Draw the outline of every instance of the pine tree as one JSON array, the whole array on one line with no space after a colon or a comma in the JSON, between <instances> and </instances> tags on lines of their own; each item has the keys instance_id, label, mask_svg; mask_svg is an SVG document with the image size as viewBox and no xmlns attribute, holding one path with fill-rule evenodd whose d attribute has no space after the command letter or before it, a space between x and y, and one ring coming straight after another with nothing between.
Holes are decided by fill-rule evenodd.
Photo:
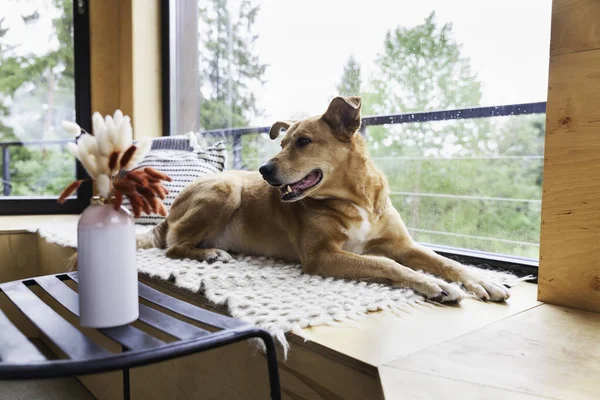
<instances>
[{"instance_id":1,"label":"pine tree","mask_svg":"<svg viewBox=\"0 0 600 400\"><path fill-rule=\"evenodd\" d=\"M200 69L201 89L200 122L201 128L206 130L230 127L248 126L251 117L260 113L252 87L257 84L262 84L266 65L262 64L253 48L258 36L254 31L254 25L260 8L249 0L241 0L234 10L228 0L213 0L200 7Z\"/></svg>"},{"instance_id":2,"label":"pine tree","mask_svg":"<svg viewBox=\"0 0 600 400\"><path fill-rule=\"evenodd\" d=\"M355 96L360 95L361 91L361 85L362 83L360 73L361 75L361 66L356 60L354 56L350 56L347 61L346 65L345 65L342 77L337 87L338 95L343 96Z\"/></svg>"}]
</instances>

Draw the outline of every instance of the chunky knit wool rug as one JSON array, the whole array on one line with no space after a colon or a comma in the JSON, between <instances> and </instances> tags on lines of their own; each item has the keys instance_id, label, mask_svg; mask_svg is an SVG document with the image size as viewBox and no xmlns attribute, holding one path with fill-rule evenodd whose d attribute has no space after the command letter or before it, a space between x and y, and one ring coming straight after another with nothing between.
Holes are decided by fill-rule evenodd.
<instances>
[{"instance_id":1,"label":"chunky knit wool rug","mask_svg":"<svg viewBox=\"0 0 600 400\"><path fill-rule=\"evenodd\" d=\"M166 257L164 250L158 249L138 250L137 265L139 273L155 278L166 280L183 289L202 294L213 303L226 306L231 316L254 324L271 332L287 352L288 346L284 333L293 332L302 336L302 328L320 325L345 323L367 316L370 311L389 310L399 313L414 311L420 307L432 305L410 289L396 288L389 285L320 277L302 273L301 266L267 258L238 255L230 262L209 264L192 260L173 260ZM77 247L76 223L71 222L50 225L33 226L28 230L36 232L49 242L62 246ZM502 283L514 285L523 280L509 274L478 269L479 273L491 274ZM149 226L137 226L138 234L148 230Z\"/></svg>"}]
</instances>

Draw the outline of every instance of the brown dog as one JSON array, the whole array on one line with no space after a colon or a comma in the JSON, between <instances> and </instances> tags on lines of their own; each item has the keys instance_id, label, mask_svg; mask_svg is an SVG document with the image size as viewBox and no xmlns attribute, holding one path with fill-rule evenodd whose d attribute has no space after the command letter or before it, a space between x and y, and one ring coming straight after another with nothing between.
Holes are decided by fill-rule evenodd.
<instances>
[{"instance_id":1,"label":"brown dog","mask_svg":"<svg viewBox=\"0 0 600 400\"><path fill-rule=\"evenodd\" d=\"M226 251L300 261L305 273L341 278L377 280L412 289L435 301L460 301L462 292L446 281L459 282L469 291L484 300L503 301L509 297L507 289L502 285L452 260L443 257L414 241L389 198L386 178L374 165L367 153L365 141L357 131L360 126L361 97L336 97L324 114L296 122L278 121L270 129L270 137L275 140L282 128L288 129L280 152L256 172L233 171L202 177L181 192L175 201L167 219L137 241L140 248L158 247L167 249L167 256L173 258L189 258L201 261L228 261L231 257ZM439 279L415 270L422 270L444 278Z\"/></svg>"}]
</instances>

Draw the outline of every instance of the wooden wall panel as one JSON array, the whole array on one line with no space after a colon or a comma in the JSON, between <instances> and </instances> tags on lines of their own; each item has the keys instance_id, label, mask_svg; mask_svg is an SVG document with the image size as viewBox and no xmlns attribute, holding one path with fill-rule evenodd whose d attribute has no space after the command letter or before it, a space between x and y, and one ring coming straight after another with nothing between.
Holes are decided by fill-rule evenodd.
<instances>
[{"instance_id":1,"label":"wooden wall panel","mask_svg":"<svg viewBox=\"0 0 600 400\"><path fill-rule=\"evenodd\" d=\"M91 0L89 4L90 22L91 89L92 95L91 104L93 112L98 111L104 115L113 112L116 108L121 107L121 59L120 46L121 40L119 0ZM126 112L131 110L122 110Z\"/></svg>"},{"instance_id":2,"label":"wooden wall panel","mask_svg":"<svg viewBox=\"0 0 600 400\"><path fill-rule=\"evenodd\" d=\"M600 312L600 49L588 50L600 44L600 1L564 0L554 2L552 33L553 51L563 50L571 52L550 57L550 61L545 152L538 300L591 311ZM590 19L591 14L597 17Z\"/></svg>"},{"instance_id":3,"label":"wooden wall panel","mask_svg":"<svg viewBox=\"0 0 600 400\"><path fill-rule=\"evenodd\" d=\"M0 233L0 254L2 257L2 262L0 268L0 282L7 282L15 280L22 279L38 275L38 258L37 235L33 233Z\"/></svg>"},{"instance_id":4,"label":"wooden wall panel","mask_svg":"<svg viewBox=\"0 0 600 400\"><path fill-rule=\"evenodd\" d=\"M69 259L75 254L76 250L73 248L60 246L55 244L49 243L43 237L38 237L38 252L39 256L38 269L38 275L46 275L69 272Z\"/></svg>"},{"instance_id":5,"label":"wooden wall panel","mask_svg":"<svg viewBox=\"0 0 600 400\"><path fill-rule=\"evenodd\" d=\"M552 17L551 54L556 55L596 49L600 49L600 1L596 0L553 0L553 6Z\"/></svg>"},{"instance_id":6,"label":"wooden wall panel","mask_svg":"<svg viewBox=\"0 0 600 400\"><path fill-rule=\"evenodd\" d=\"M129 115L132 119L132 124L134 128L134 133L136 133L136 126L133 97L134 96L133 55L132 4L132 0L120 0L118 9L119 15L119 57L121 61L120 75L119 79L120 83L119 89L120 99L120 108L124 114Z\"/></svg>"},{"instance_id":7,"label":"wooden wall panel","mask_svg":"<svg viewBox=\"0 0 600 400\"><path fill-rule=\"evenodd\" d=\"M157 137L162 135L161 81L160 0L90 0L91 62L91 75L92 111L98 111L105 115L120 109L131 118L135 137Z\"/></svg>"}]
</instances>

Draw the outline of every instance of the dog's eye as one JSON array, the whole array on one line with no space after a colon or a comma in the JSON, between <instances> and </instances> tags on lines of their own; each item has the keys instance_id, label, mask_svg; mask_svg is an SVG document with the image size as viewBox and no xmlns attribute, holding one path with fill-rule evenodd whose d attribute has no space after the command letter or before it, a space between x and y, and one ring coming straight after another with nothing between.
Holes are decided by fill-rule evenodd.
<instances>
[{"instance_id":1,"label":"dog's eye","mask_svg":"<svg viewBox=\"0 0 600 400\"><path fill-rule=\"evenodd\" d=\"M296 141L296 145L299 147L304 147L310 143L311 143L311 140L307 138L300 138Z\"/></svg>"}]
</instances>

